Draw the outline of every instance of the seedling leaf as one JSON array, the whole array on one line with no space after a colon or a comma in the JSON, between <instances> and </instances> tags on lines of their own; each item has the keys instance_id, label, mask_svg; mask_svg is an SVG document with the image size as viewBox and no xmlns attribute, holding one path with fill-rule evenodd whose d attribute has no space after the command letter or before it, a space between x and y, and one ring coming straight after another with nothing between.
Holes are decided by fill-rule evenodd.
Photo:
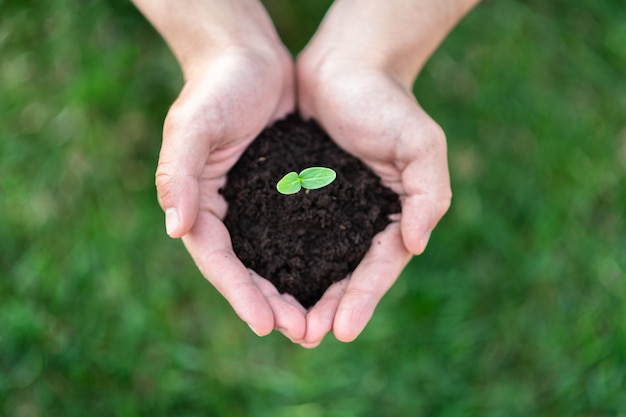
<instances>
[{"instance_id":1,"label":"seedling leaf","mask_svg":"<svg viewBox=\"0 0 626 417\"><path fill-rule=\"evenodd\" d=\"M293 194L298 192L302 187L302 181L299 175L295 172L289 172L277 183L276 187L279 192L283 194Z\"/></svg>"},{"instance_id":2,"label":"seedling leaf","mask_svg":"<svg viewBox=\"0 0 626 417\"><path fill-rule=\"evenodd\" d=\"M302 188L309 190L318 189L326 186L333 182L336 178L336 174L335 171L329 168L321 167L311 167L303 170L298 174L295 172L290 172L287 174L277 183L276 187L279 192L283 194L293 194L298 192Z\"/></svg>"},{"instance_id":3,"label":"seedling leaf","mask_svg":"<svg viewBox=\"0 0 626 417\"><path fill-rule=\"evenodd\" d=\"M326 186L333 182L336 178L336 174L335 171L329 168L321 167L312 167L304 169L299 175L302 187L313 190L314 189L318 189Z\"/></svg>"}]
</instances>

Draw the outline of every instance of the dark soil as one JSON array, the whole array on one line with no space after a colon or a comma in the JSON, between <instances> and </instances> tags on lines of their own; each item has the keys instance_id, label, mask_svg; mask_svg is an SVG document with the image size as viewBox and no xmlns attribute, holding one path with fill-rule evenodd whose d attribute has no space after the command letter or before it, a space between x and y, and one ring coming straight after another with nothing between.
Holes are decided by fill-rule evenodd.
<instances>
[{"instance_id":1,"label":"dark soil","mask_svg":"<svg viewBox=\"0 0 626 417\"><path fill-rule=\"evenodd\" d=\"M400 212L400 204L396 194L380 184L379 178L357 159L337 147L315 122L304 122L298 115L292 115L264 130L245 152L229 173L227 184L221 191L229 205L228 213L224 221L231 234L234 251L244 264L272 282L280 292L292 294L306 309L315 304L332 283L347 277L355 268L369 248L374 236L389 224L389 214ZM337 173L337 179L327 187L316 190L301 190L298 194L282 195L276 189L276 183L290 171L298 172L313 165L333 168Z\"/></svg>"}]
</instances>

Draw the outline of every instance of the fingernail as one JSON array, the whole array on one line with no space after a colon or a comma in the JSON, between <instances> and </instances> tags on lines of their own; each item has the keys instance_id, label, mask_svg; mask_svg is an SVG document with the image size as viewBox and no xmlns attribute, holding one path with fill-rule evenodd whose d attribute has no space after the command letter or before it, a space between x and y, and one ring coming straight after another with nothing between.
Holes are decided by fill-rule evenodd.
<instances>
[{"instance_id":1,"label":"fingernail","mask_svg":"<svg viewBox=\"0 0 626 417\"><path fill-rule=\"evenodd\" d=\"M317 347L322 342L302 342L304 343L300 343L300 346L306 349L312 349Z\"/></svg>"},{"instance_id":2,"label":"fingernail","mask_svg":"<svg viewBox=\"0 0 626 417\"><path fill-rule=\"evenodd\" d=\"M426 250L425 249L429 241L431 234L432 231L427 231L423 236L421 240L421 244L422 250Z\"/></svg>"},{"instance_id":3,"label":"fingernail","mask_svg":"<svg viewBox=\"0 0 626 417\"><path fill-rule=\"evenodd\" d=\"M260 337L260 334L255 330L253 326L248 323L246 323L253 333L254 333L258 336Z\"/></svg>"},{"instance_id":4,"label":"fingernail","mask_svg":"<svg viewBox=\"0 0 626 417\"><path fill-rule=\"evenodd\" d=\"M178 212L176 208L170 208L166 210L166 231L169 236L178 228L180 222L180 218Z\"/></svg>"}]
</instances>

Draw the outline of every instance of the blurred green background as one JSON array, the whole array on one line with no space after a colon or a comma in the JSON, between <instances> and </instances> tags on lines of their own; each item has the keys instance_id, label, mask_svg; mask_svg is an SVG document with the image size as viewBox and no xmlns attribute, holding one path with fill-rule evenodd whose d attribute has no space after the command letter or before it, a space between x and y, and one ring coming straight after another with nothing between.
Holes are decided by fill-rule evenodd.
<instances>
[{"instance_id":1,"label":"blurred green background","mask_svg":"<svg viewBox=\"0 0 626 417\"><path fill-rule=\"evenodd\" d=\"M622 0L485 1L454 30L420 75L414 91L423 106L448 133L454 201L423 256L415 258L386 297L361 337L347 346L328 337L320 347L308 352L276 334L260 339L253 335L196 269L181 243L166 237L153 183L163 119L183 82L177 65L159 37L127 1L50 0L45 2L0 0L0 415L7 416L378 416L626 416L626 8ZM267 0L268 7L285 42L296 53L312 34L330 1Z\"/></svg>"}]
</instances>

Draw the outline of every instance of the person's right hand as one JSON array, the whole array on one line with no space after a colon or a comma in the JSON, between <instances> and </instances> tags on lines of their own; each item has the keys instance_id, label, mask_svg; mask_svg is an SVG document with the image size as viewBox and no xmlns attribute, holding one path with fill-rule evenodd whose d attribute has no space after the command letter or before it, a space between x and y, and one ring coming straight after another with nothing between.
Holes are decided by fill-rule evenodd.
<instances>
[{"instance_id":1,"label":"person's right hand","mask_svg":"<svg viewBox=\"0 0 626 417\"><path fill-rule=\"evenodd\" d=\"M169 112L165 122L163 140L156 177L159 201L166 214L166 227L170 236L182 239L201 272L230 303L239 316L259 335L267 334L276 328L295 341L303 336L305 324L303 309L289 297L281 296L269 282L249 272L233 252L229 234L222 221L227 209L226 203L218 191L226 183L226 175L245 149L264 127L293 110L293 95L291 62L288 56L271 57L237 50L213 60L195 79L189 80Z\"/></svg>"},{"instance_id":2,"label":"person's right hand","mask_svg":"<svg viewBox=\"0 0 626 417\"><path fill-rule=\"evenodd\" d=\"M168 0L135 0L165 37L182 67L187 82L166 117L156 179L159 203L165 212L167 233L172 237L181 238L201 272L229 302L238 315L259 335L266 335L276 328L292 340L301 340L305 332L305 310L293 297L279 294L271 283L246 269L233 251L228 231L222 222L227 210L227 204L217 190L225 185L227 173L247 147L263 128L294 110L294 78L293 59L277 37L271 22L259 2L245 0L168 3Z\"/></svg>"}]
</instances>

